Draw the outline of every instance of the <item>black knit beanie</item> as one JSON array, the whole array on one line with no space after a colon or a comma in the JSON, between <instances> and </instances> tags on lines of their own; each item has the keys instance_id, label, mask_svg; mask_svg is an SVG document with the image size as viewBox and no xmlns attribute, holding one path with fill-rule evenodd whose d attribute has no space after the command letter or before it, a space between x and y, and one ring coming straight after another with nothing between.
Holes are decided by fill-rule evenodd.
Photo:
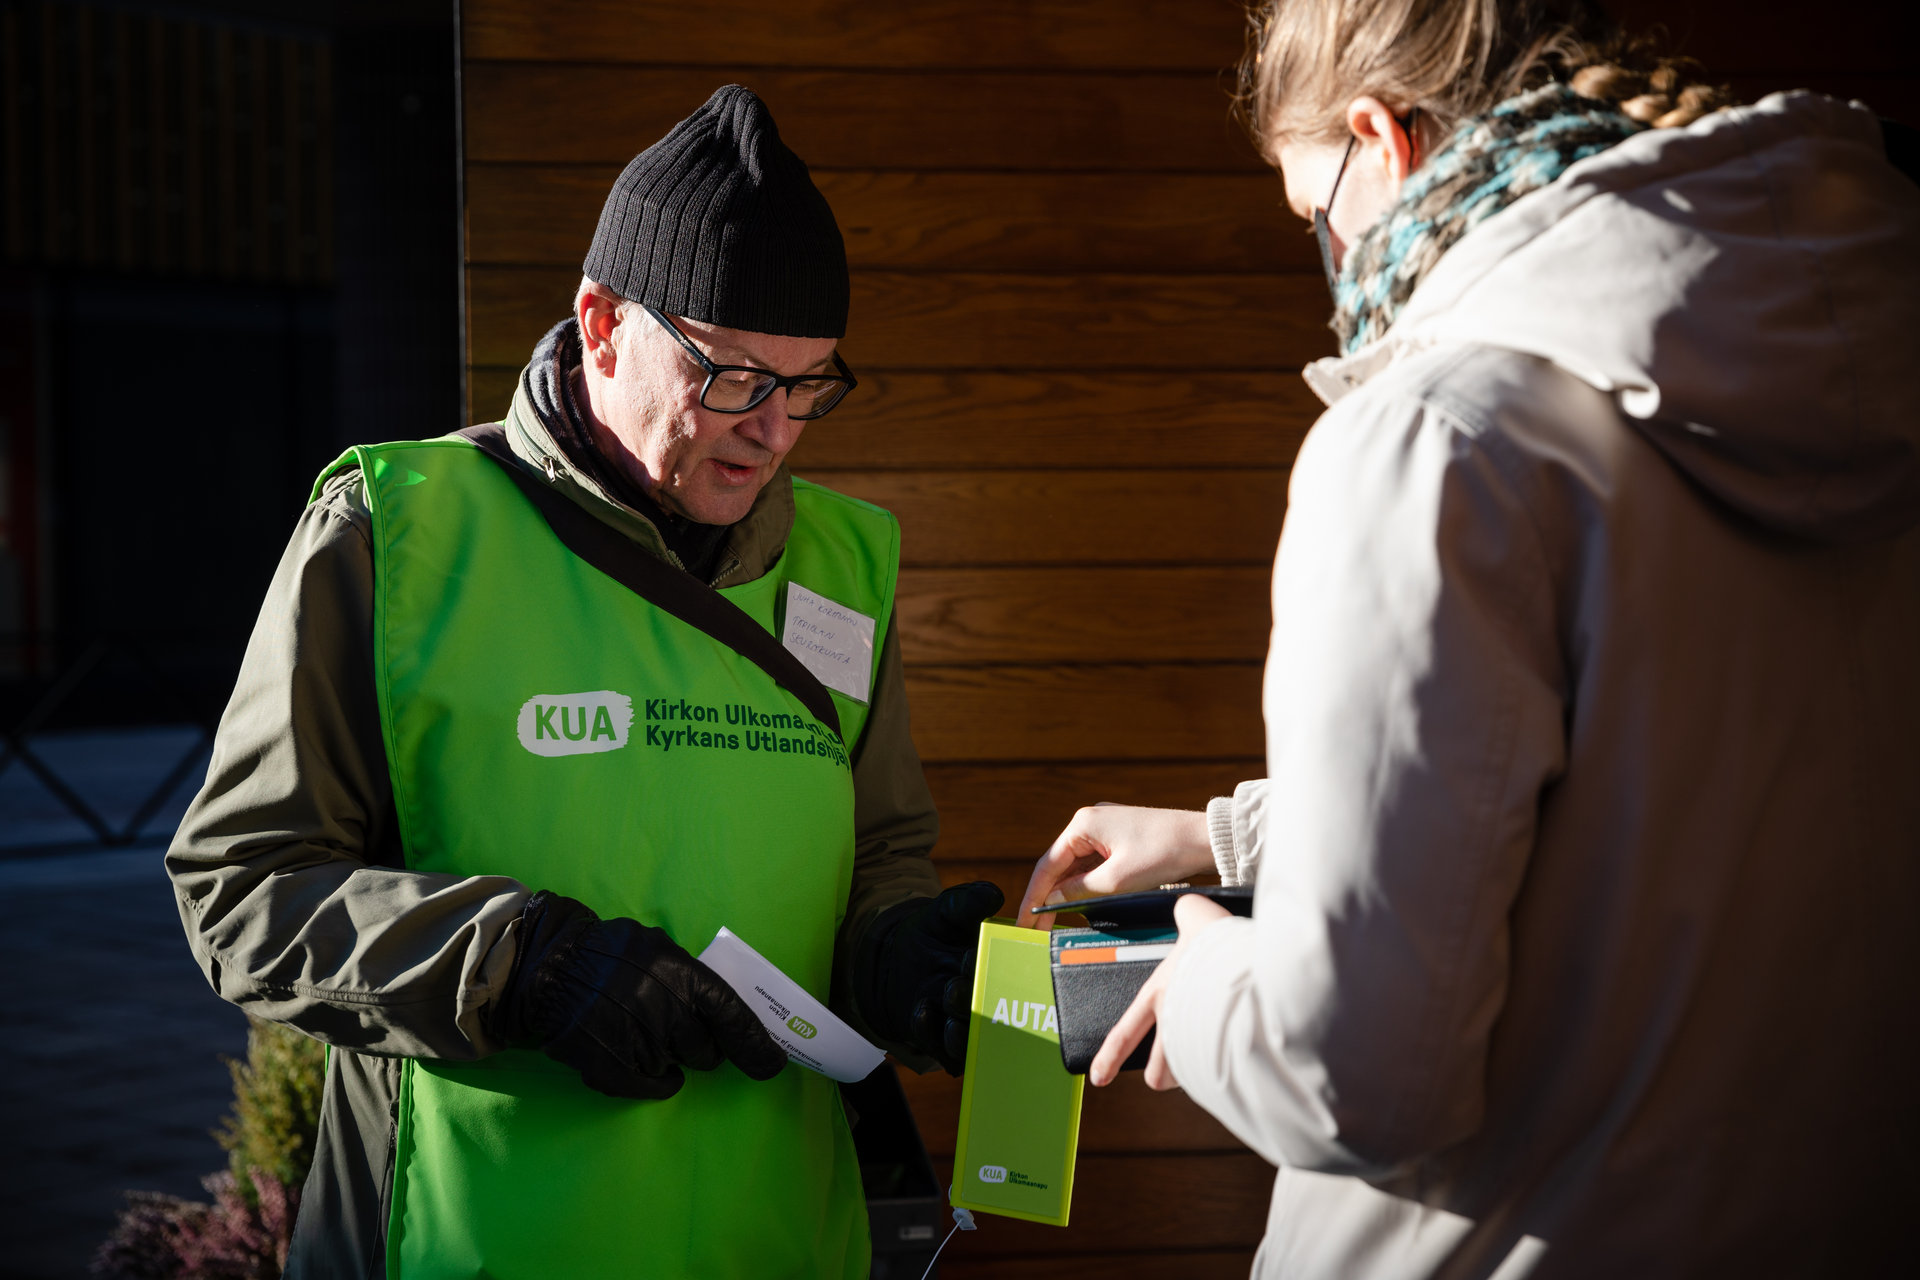
<instances>
[{"instance_id":1,"label":"black knit beanie","mask_svg":"<svg viewBox=\"0 0 1920 1280\"><path fill-rule=\"evenodd\" d=\"M843 239L828 203L813 183L805 163L782 142L771 114L756 94L741 85L728 85L626 166L606 200L583 270L587 276L624 297L671 314L749 332L802 337L843 337L848 314L849 282Z\"/></svg>"}]
</instances>

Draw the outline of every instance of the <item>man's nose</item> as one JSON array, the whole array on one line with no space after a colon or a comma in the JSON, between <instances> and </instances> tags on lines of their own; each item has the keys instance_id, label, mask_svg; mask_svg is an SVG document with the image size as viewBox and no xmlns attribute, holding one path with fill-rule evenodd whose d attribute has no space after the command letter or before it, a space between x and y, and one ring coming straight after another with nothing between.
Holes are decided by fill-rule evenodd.
<instances>
[{"instance_id":1,"label":"man's nose","mask_svg":"<svg viewBox=\"0 0 1920 1280\"><path fill-rule=\"evenodd\" d=\"M787 453L797 440L805 422L788 417L788 394L785 388L775 388L741 425L741 432L777 455Z\"/></svg>"}]
</instances>

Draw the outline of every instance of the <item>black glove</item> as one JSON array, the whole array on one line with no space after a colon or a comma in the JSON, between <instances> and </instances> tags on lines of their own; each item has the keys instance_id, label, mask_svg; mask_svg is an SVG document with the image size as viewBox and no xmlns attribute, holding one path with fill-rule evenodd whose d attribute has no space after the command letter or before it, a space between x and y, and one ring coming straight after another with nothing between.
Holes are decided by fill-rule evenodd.
<instances>
[{"instance_id":1,"label":"black glove","mask_svg":"<svg viewBox=\"0 0 1920 1280\"><path fill-rule=\"evenodd\" d=\"M729 1059L754 1080L770 1079L784 1067L787 1057L745 1002L716 974L672 940L666 932L626 918L602 920L581 902L543 891L529 899L521 917L519 950L503 997L491 1020L491 1030L510 1044L533 1042L552 1058L579 1071L585 1085L615 1097L663 1099L677 1093L684 1081L682 1066L709 1071Z\"/></svg>"},{"instance_id":2,"label":"black glove","mask_svg":"<svg viewBox=\"0 0 1920 1280\"><path fill-rule=\"evenodd\" d=\"M855 1000L874 1032L937 1060L951 1074L960 1075L964 1067L979 925L1003 906L1004 894L991 882L974 882L949 888L936 897L899 904L883 913L869 931Z\"/></svg>"}]
</instances>

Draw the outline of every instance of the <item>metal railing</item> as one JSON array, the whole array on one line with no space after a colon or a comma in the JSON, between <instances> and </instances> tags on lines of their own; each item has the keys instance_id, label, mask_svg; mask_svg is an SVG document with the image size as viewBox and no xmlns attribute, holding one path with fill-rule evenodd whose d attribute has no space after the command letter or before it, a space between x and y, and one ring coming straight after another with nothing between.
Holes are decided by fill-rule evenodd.
<instances>
[{"instance_id":1,"label":"metal railing","mask_svg":"<svg viewBox=\"0 0 1920 1280\"><path fill-rule=\"evenodd\" d=\"M212 718L193 709L192 701L138 641L100 636L73 647L49 636L0 638L0 652L11 651L13 669L51 668L52 678L17 676L5 681L12 706L26 710L0 731L0 777L16 765L30 772L94 838L76 843L81 848L116 848L133 844L204 755L212 739ZM196 730L190 746L180 753L125 821L116 826L34 747L34 736L51 727L91 686L110 678L123 687L130 679L149 695L135 709L143 719L190 725Z\"/></svg>"}]
</instances>

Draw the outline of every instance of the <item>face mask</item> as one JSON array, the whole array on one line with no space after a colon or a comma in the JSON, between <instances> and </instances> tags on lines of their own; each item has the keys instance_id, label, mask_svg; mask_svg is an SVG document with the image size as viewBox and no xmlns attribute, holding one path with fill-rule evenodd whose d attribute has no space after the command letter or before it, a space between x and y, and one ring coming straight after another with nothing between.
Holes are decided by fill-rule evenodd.
<instances>
[{"instance_id":1,"label":"face mask","mask_svg":"<svg viewBox=\"0 0 1920 1280\"><path fill-rule=\"evenodd\" d=\"M1334 261L1329 214L1358 137L1350 137L1340 168L1324 205L1313 210L1312 221L1330 293L1338 306L1338 286L1339 271ZM1419 108L1415 108L1403 119L1395 119L1408 137L1410 146L1417 145L1412 129ZM1416 150L1414 164L1418 163Z\"/></svg>"},{"instance_id":2,"label":"face mask","mask_svg":"<svg viewBox=\"0 0 1920 1280\"><path fill-rule=\"evenodd\" d=\"M1350 158L1357 138L1351 137L1334 183L1324 205L1313 209L1312 221L1330 294L1334 296L1337 306L1337 291L1338 271L1334 261L1331 231L1329 221L1329 213Z\"/></svg>"}]
</instances>

